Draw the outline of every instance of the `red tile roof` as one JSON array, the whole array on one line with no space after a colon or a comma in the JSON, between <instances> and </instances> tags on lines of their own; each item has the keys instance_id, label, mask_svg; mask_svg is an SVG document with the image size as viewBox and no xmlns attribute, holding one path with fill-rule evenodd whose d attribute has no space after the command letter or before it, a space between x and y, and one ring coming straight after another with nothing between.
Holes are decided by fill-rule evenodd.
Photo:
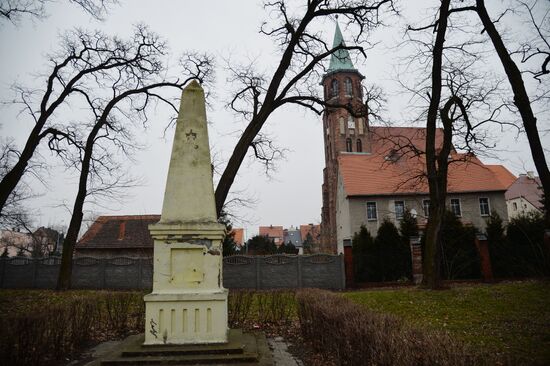
<instances>
[{"instance_id":1,"label":"red tile roof","mask_svg":"<svg viewBox=\"0 0 550 366\"><path fill-rule=\"evenodd\" d=\"M131 215L129 216L99 216L96 220L76 245L76 249L101 248L117 249L128 248L153 248L153 242L148 229L148 225L156 223L160 220L161 215Z\"/></svg>"},{"instance_id":2,"label":"red tile roof","mask_svg":"<svg viewBox=\"0 0 550 366\"><path fill-rule=\"evenodd\" d=\"M424 156L413 156L411 147L424 151L425 129L395 127L373 128L372 154L342 153L338 158L341 176L347 196L409 194L428 193L428 187L425 175L425 161ZM504 191L508 188L510 180L513 176L505 167L492 165L486 166L476 156L460 154L453 151L451 155L453 160L449 166L448 191L455 193L463 192ZM404 155L395 160L388 159L390 150L396 151L396 156ZM437 139L441 138L441 130L437 130Z\"/></svg>"},{"instance_id":3,"label":"red tile roof","mask_svg":"<svg viewBox=\"0 0 550 366\"><path fill-rule=\"evenodd\" d=\"M386 154L392 149L398 150L400 152L407 152L411 150L411 147L423 151L425 150L426 128L410 127L371 127L369 128L371 139L371 152L374 154ZM439 127L436 131L436 146L441 146L443 139L443 130Z\"/></svg>"},{"instance_id":4,"label":"red tile roof","mask_svg":"<svg viewBox=\"0 0 550 366\"><path fill-rule=\"evenodd\" d=\"M484 165L488 168L493 171L493 172L499 181L508 189L516 180L516 176L514 175L502 165Z\"/></svg>"},{"instance_id":5,"label":"red tile roof","mask_svg":"<svg viewBox=\"0 0 550 366\"><path fill-rule=\"evenodd\" d=\"M259 235L268 237L275 240L275 243L278 244L282 243L284 234L284 231L282 226L274 226L270 225L272 226L260 226L259 229Z\"/></svg>"},{"instance_id":6,"label":"red tile roof","mask_svg":"<svg viewBox=\"0 0 550 366\"><path fill-rule=\"evenodd\" d=\"M232 232L234 235L233 239L238 246L242 246L244 243L244 229L242 228L234 228L233 227Z\"/></svg>"}]
</instances>

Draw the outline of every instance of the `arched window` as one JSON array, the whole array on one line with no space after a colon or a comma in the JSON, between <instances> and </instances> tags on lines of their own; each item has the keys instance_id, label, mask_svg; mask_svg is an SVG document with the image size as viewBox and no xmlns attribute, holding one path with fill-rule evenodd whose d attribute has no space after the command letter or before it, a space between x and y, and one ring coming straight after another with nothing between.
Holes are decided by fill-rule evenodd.
<instances>
[{"instance_id":1,"label":"arched window","mask_svg":"<svg viewBox=\"0 0 550 366\"><path fill-rule=\"evenodd\" d=\"M346 151L348 152L352 152L352 142L351 138L347 138L346 141Z\"/></svg>"},{"instance_id":2,"label":"arched window","mask_svg":"<svg viewBox=\"0 0 550 366\"><path fill-rule=\"evenodd\" d=\"M339 126L340 134L345 134L345 122L343 117L339 117Z\"/></svg>"},{"instance_id":3,"label":"arched window","mask_svg":"<svg viewBox=\"0 0 550 366\"><path fill-rule=\"evenodd\" d=\"M357 139L356 145L357 143L357 150L355 151L359 152L362 152L362 143L361 139Z\"/></svg>"},{"instance_id":4,"label":"arched window","mask_svg":"<svg viewBox=\"0 0 550 366\"><path fill-rule=\"evenodd\" d=\"M348 76L344 81L345 92L346 96L353 96L353 88L351 79Z\"/></svg>"},{"instance_id":5,"label":"arched window","mask_svg":"<svg viewBox=\"0 0 550 366\"><path fill-rule=\"evenodd\" d=\"M333 97L338 96L339 92L339 85L338 81L339 80L333 79L331 83L331 97Z\"/></svg>"}]
</instances>

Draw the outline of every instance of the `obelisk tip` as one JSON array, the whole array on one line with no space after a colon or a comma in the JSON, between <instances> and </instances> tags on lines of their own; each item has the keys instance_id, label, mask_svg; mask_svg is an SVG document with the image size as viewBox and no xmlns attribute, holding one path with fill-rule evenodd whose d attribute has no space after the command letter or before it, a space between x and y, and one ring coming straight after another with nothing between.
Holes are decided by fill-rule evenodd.
<instances>
[{"instance_id":1,"label":"obelisk tip","mask_svg":"<svg viewBox=\"0 0 550 366\"><path fill-rule=\"evenodd\" d=\"M194 79L183 89L185 90L194 89L198 89L202 90L202 87L199 82L195 79Z\"/></svg>"}]
</instances>

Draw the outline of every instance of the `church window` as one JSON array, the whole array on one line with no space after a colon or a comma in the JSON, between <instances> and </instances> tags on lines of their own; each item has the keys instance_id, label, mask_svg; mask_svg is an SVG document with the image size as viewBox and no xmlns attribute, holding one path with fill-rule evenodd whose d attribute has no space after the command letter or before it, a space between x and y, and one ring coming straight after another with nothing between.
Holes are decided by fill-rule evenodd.
<instances>
[{"instance_id":1,"label":"church window","mask_svg":"<svg viewBox=\"0 0 550 366\"><path fill-rule=\"evenodd\" d=\"M345 92L346 96L353 96L353 88L351 79L348 77L344 80L344 84Z\"/></svg>"},{"instance_id":2,"label":"church window","mask_svg":"<svg viewBox=\"0 0 550 366\"><path fill-rule=\"evenodd\" d=\"M339 85L338 80L334 79L331 82L331 97L335 97L338 96L339 92Z\"/></svg>"},{"instance_id":3,"label":"church window","mask_svg":"<svg viewBox=\"0 0 550 366\"><path fill-rule=\"evenodd\" d=\"M339 124L340 134L345 134L345 122L343 117L340 117L339 120Z\"/></svg>"},{"instance_id":4,"label":"church window","mask_svg":"<svg viewBox=\"0 0 550 366\"><path fill-rule=\"evenodd\" d=\"M356 151L358 152L362 152L362 143L361 139L357 139L356 145L357 143L357 147Z\"/></svg>"},{"instance_id":5,"label":"church window","mask_svg":"<svg viewBox=\"0 0 550 366\"><path fill-rule=\"evenodd\" d=\"M364 132L363 118L359 118L356 120L357 126L358 134L362 135Z\"/></svg>"},{"instance_id":6,"label":"church window","mask_svg":"<svg viewBox=\"0 0 550 366\"><path fill-rule=\"evenodd\" d=\"M348 129L355 129L355 122L353 117L352 116L348 116Z\"/></svg>"},{"instance_id":7,"label":"church window","mask_svg":"<svg viewBox=\"0 0 550 366\"><path fill-rule=\"evenodd\" d=\"M346 141L346 151L348 152L352 152L352 142L351 138L347 138Z\"/></svg>"},{"instance_id":8,"label":"church window","mask_svg":"<svg viewBox=\"0 0 550 366\"><path fill-rule=\"evenodd\" d=\"M367 220L369 221L373 220L371 221L377 220L377 211L376 202L367 202Z\"/></svg>"},{"instance_id":9,"label":"church window","mask_svg":"<svg viewBox=\"0 0 550 366\"><path fill-rule=\"evenodd\" d=\"M394 201L395 209L395 215L397 220L399 220L403 219L405 208L404 201Z\"/></svg>"}]
</instances>

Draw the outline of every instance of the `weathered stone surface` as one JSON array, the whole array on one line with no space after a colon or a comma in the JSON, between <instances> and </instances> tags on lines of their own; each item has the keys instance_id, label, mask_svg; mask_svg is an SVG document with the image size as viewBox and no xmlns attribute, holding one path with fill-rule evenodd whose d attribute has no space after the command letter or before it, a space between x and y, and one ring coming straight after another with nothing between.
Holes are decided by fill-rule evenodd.
<instances>
[{"instance_id":1,"label":"weathered stone surface","mask_svg":"<svg viewBox=\"0 0 550 366\"><path fill-rule=\"evenodd\" d=\"M180 107L174 139L160 223L164 224L179 223L216 223L217 219L213 189L211 161L206 118L204 91L197 81L192 81L182 92Z\"/></svg>"}]
</instances>

